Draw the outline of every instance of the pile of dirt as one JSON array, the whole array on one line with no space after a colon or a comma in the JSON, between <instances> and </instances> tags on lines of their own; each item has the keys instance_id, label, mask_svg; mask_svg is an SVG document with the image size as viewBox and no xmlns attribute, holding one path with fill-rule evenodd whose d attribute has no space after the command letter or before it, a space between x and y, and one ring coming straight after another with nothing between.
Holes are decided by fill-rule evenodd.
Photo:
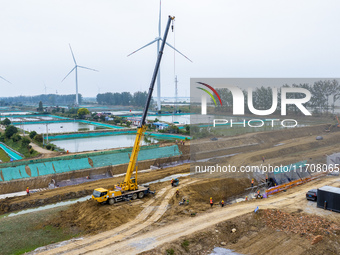
<instances>
[{"instance_id":1,"label":"pile of dirt","mask_svg":"<svg viewBox=\"0 0 340 255\"><path fill-rule=\"evenodd\" d=\"M260 210L256 213L251 213L217 224L210 228L176 240L176 241L162 245L152 250L141 253L143 255L174 254L178 255L191 254L211 254L215 247L221 247L226 249L230 249L242 254L276 254L280 255L293 254L307 254L311 255L328 254L339 254L340 245L336 236L329 235L319 236L318 241L314 244L306 238L292 232L286 232L266 226L266 220L267 216L265 211ZM306 216L301 214L300 217Z\"/></svg>"},{"instance_id":2,"label":"pile of dirt","mask_svg":"<svg viewBox=\"0 0 340 255\"><path fill-rule=\"evenodd\" d=\"M93 200L89 200L84 202L79 202L70 206L67 210L61 211L59 215L51 220L43 224L46 225L51 225L60 228L67 229L71 229L73 228L85 234L94 234L112 229L130 221L134 219L140 212L143 209L139 203L139 205L127 203L122 204L122 203L113 206L106 204L100 204Z\"/></svg>"},{"instance_id":3,"label":"pile of dirt","mask_svg":"<svg viewBox=\"0 0 340 255\"><path fill-rule=\"evenodd\" d=\"M230 201L241 195L245 193L245 188L249 187L249 180L245 178L227 178L223 179L200 179L196 182L183 188L179 185L178 187L179 191L179 196L177 197L175 196L169 201L170 207L167 211L162 222L165 222L177 219L178 217L189 216L197 215L197 213L203 212L211 209L210 203L210 197L214 198L213 199L214 203L213 209L220 206L219 204L221 200L224 200L226 205ZM189 204L179 205L179 202L184 200L189 201Z\"/></svg>"},{"instance_id":4,"label":"pile of dirt","mask_svg":"<svg viewBox=\"0 0 340 255\"><path fill-rule=\"evenodd\" d=\"M291 232L296 234L300 234L300 236L306 236L307 240L312 240L315 236L320 235L340 235L340 226L331 221L327 220L322 217L313 215L302 215L298 213L292 213L292 214L273 209L268 209L263 211L263 218L266 225L271 228L282 231L287 232Z\"/></svg>"}]
</instances>

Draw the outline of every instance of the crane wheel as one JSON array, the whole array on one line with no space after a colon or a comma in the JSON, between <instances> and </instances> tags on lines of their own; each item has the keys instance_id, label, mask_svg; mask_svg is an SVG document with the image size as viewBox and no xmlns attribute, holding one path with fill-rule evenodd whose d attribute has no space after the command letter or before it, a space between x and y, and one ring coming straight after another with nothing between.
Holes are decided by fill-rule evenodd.
<instances>
[{"instance_id":1,"label":"crane wheel","mask_svg":"<svg viewBox=\"0 0 340 255\"><path fill-rule=\"evenodd\" d=\"M141 200L144 196L144 192L139 192L138 195L138 196Z\"/></svg>"},{"instance_id":2,"label":"crane wheel","mask_svg":"<svg viewBox=\"0 0 340 255\"><path fill-rule=\"evenodd\" d=\"M135 194L132 194L132 198L133 200L137 199L137 193L133 193Z\"/></svg>"},{"instance_id":3,"label":"crane wheel","mask_svg":"<svg viewBox=\"0 0 340 255\"><path fill-rule=\"evenodd\" d=\"M113 205L115 202L113 198L110 198L108 201L110 205Z\"/></svg>"}]
</instances>

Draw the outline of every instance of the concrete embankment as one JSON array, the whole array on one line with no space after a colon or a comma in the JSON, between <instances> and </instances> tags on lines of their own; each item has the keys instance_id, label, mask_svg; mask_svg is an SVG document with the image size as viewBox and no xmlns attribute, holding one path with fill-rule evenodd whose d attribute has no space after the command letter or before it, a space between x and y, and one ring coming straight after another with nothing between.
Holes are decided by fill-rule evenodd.
<instances>
[{"instance_id":1,"label":"concrete embankment","mask_svg":"<svg viewBox=\"0 0 340 255\"><path fill-rule=\"evenodd\" d=\"M41 176L27 178L23 178L4 182L0 182L0 194L10 193L15 192L26 190L26 187L37 188L46 188L53 178L58 184L59 181L64 180L73 179L87 176L96 175L106 175L110 176L125 173L128 165L128 163L124 163L126 164L110 165L102 167L90 168L60 173L53 173ZM148 169L153 165L158 164L169 163L169 157L163 157L165 158L152 159L140 161L138 162L138 166L139 170ZM171 161L185 160L189 158L189 155L178 155L171 157ZM84 194L79 195L83 196Z\"/></svg>"}]
</instances>

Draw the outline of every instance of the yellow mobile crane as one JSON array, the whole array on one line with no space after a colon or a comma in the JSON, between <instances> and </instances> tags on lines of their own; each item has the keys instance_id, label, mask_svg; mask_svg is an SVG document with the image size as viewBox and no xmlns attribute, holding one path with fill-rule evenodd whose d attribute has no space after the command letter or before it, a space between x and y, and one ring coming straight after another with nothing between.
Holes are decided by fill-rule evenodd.
<instances>
[{"instance_id":1,"label":"yellow mobile crane","mask_svg":"<svg viewBox=\"0 0 340 255\"><path fill-rule=\"evenodd\" d=\"M149 89L147 100L144 109L141 121L138 127L134 145L125 177L124 182L114 185L114 189L109 189L99 188L95 189L92 195L92 199L93 199L100 203L106 203L113 204L116 202L133 199L142 198L147 194L155 192L150 191L149 187L139 186L137 180L137 165L138 154L140 150L140 145L147 127L145 123L148 110L151 100L155 82L160 64L169 29L171 23L175 17L169 16L166 28L159 53ZM132 176L134 169L136 173L134 179Z\"/></svg>"}]
</instances>

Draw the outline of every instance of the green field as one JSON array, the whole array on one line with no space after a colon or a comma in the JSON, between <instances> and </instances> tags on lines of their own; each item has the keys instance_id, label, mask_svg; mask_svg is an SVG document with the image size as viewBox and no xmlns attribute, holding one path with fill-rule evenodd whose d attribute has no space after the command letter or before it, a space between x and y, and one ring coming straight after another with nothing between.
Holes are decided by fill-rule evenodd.
<instances>
[{"instance_id":1,"label":"green field","mask_svg":"<svg viewBox=\"0 0 340 255\"><path fill-rule=\"evenodd\" d=\"M58 242L70 239L79 235L75 230L57 228L53 226L43 224L58 214L58 212L65 209L65 206L52 209L10 217L0 217L0 232L1 236L0 241L0 254L5 255L22 254L33 250L39 247Z\"/></svg>"},{"instance_id":2,"label":"green field","mask_svg":"<svg viewBox=\"0 0 340 255\"><path fill-rule=\"evenodd\" d=\"M9 162L10 160L10 158L6 152L2 149L0 149L0 160L3 162Z\"/></svg>"}]
</instances>

